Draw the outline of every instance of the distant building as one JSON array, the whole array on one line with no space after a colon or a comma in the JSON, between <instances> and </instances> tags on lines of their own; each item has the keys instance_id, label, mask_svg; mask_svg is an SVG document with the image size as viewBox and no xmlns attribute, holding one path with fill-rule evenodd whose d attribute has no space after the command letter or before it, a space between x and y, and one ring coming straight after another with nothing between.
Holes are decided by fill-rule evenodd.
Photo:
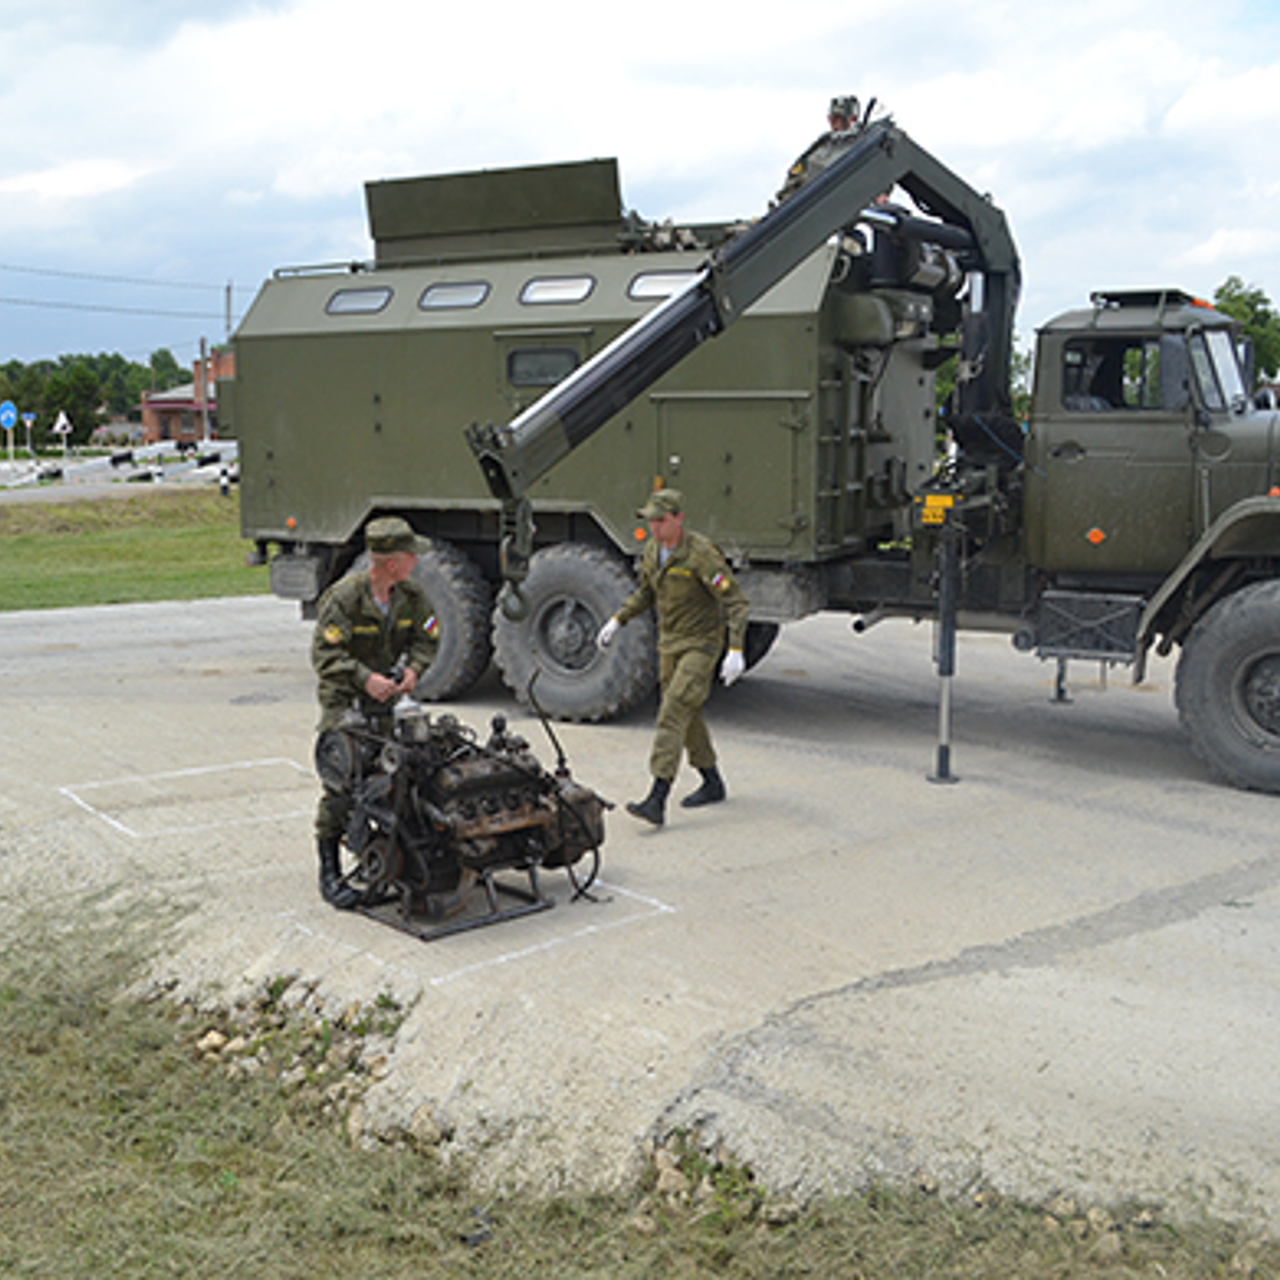
<instances>
[{"instance_id":1,"label":"distant building","mask_svg":"<svg viewBox=\"0 0 1280 1280\"><path fill-rule=\"evenodd\" d=\"M220 378L234 377L234 353L228 349L211 352L203 364L198 358L193 364L193 381L164 391L144 393L141 408L142 434L143 443L157 443L162 441L191 442L217 438L216 382Z\"/></svg>"}]
</instances>

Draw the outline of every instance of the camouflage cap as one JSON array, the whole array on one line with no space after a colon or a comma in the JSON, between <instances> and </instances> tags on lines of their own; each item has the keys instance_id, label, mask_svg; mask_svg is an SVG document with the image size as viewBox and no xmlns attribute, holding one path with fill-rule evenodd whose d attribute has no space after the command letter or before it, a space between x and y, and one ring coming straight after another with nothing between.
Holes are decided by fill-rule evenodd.
<instances>
[{"instance_id":1,"label":"camouflage cap","mask_svg":"<svg viewBox=\"0 0 1280 1280\"><path fill-rule=\"evenodd\" d=\"M828 112L829 116L835 115L851 120L855 119L859 113L859 103L856 95L841 95L832 98L830 104Z\"/></svg>"},{"instance_id":2,"label":"camouflage cap","mask_svg":"<svg viewBox=\"0 0 1280 1280\"><path fill-rule=\"evenodd\" d=\"M366 526L365 533L366 546L371 553L383 554L402 551L416 553L417 547L416 537L412 528L404 519L397 517L385 517L373 520Z\"/></svg>"},{"instance_id":3,"label":"camouflage cap","mask_svg":"<svg viewBox=\"0 0 1280 1280\"><path fill-rule=\"evenodd\" d=\"M675 489L665 488L654 491L649 497L645 505L637 510L637 516L642 519L649 520L667 515L679 515L683 510L684 500L681 492Z\"/></svg>"}]
</instances>

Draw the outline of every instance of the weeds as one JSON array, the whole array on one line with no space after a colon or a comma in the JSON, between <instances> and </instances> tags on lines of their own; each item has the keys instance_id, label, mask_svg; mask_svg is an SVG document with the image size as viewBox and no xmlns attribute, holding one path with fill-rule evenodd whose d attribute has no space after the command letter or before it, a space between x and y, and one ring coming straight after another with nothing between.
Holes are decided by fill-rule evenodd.
<instances>
[{"instance_id":1,"label":"weeds","mask_svg":"<svg viewBox=\"0 0 1280 1280\"><path fill-rule=\"evenodd\" d=\"M213 1014L160 998L131 998L144 957L118 920L85 914L72 929L36 920L0 951L0 1271L21 1278L108 1276L377 1277L686 1277L995 1278L1270 1277L1280 1275L1280 1248L1233 1225L1209 1220L1181 1226L1164 1219L1156 1206L1081 1207L1064 1195L1041 1207L1017 1203L983 1187L957 1201L920 1188L874 1187L860 1196L802 1206L771 1197L748 1167L683 1130L656 1147L644 1185L614 1196L478 1199L461 1171L445 1167L435 1146L354 1137L350 1118L406 1012L390 994L332 1017L319 1017L313 992L298 975L272 977L253 997Z\"/></svg>"}]
</instances>

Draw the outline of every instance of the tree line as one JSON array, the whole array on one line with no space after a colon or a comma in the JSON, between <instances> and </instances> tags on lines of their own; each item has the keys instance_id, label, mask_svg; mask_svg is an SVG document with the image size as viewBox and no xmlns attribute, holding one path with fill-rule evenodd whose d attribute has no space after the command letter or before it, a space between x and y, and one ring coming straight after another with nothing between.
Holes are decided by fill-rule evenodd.
<instances>
[{"instance_id":1,"label":"tree line","mask_svg":"<svg viewBox=\"0 0 1280 1280\"><path fill-rule=\"evenodd\" d=\"M50 432L60 413L65 412L72 427L69 444L84 444L98 425L114 420L139 421L143 392L167 390L192 380L191 369L182 367L169 349L155 351L145 365L115 353L65 355L26 364L16 359L0 366L0 401L11 400L20 412L37 414L31 441L38 447L62 441Z\"/></svg>"}]
</instances>

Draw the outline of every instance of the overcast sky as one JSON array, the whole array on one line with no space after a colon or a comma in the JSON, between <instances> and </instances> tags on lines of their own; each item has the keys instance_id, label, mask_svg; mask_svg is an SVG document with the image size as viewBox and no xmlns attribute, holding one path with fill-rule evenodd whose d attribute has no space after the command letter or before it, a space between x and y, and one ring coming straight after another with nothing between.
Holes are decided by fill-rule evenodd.
<instances>
[{"instance_id":1,"label":"overcast sky","mask_svg":"<svg viewBox=\"0 0 1280 1280\"><path fill-rule=\"evenodd\" d=\"M231 282L236 318L275 267L370 258L363 200L365 180L616 155L627 206L652 219L725 220L762 213L790 161L820 130L833 92L877 98L908 133L1005 210L1022 254L1024 285L1018 325L1023 335L1099 287L1176 285L1207 296L1231 273L1280 297L1280 0L945 0L602 6L594 1L261 0L0 0L0 361L115 350L141 361L163 345L188 362L204 338L222 341L225 287Z\"/></svg>"}]
</instances>

